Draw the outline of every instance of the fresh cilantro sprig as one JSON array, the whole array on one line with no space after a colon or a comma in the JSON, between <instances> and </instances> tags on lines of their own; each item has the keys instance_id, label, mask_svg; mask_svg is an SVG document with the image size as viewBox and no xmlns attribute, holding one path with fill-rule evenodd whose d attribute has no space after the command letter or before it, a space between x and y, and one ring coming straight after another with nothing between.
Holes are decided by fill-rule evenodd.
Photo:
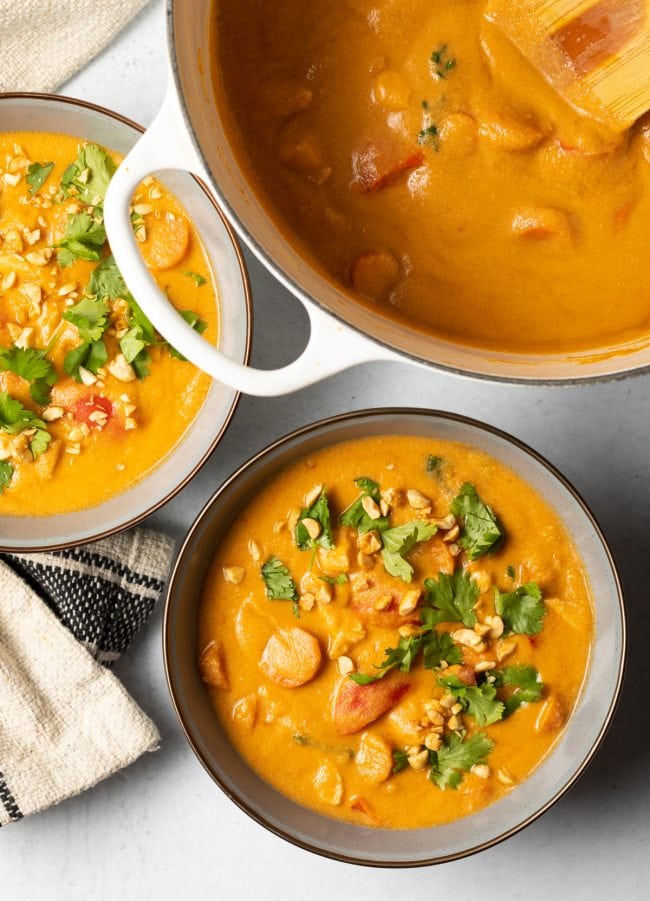
<instances>
[{"instance_id":1,"label":"fresh cilantro sprig","mask_svg":"<svg viewBox=\"0 0 650 901\"><path fill-rule=\"evenodd\" d=\"M490 725L503 719L505 711L505 704L497 698L496 684L485 682L481 685L468 686L455 675L443 676L438 679L438 683L446 689L464 709L467 714L475 718L478 726Z\"/></svg>"},{"instance_id":2,"label":"fresh cilantro sprig","mask_svg":"<svg viewBox=\"0 0 650 901\"><path fill-rule=\"evenodd\" d=\"M544 686L535 667L525 664L516 664L505 667L503 671L493 671L492 676L495 686L512 688L514 691L511 696L506 699L505 704L504 719L513 713L524 703L533 703L542 699Z\"/></svg>"},{"instance_id":3,"label":"fresh cilantro sprig","mask_svg":"<svg viewBox=\"0 0 650 901\"><path fill-rule=\"evenodd\" d=\"M429 540L437 531L437 527L429 521L409 521L403 525L382 531L381 535L383 546L381 554L385 569L390 574L399 578L406 583L411 582L414 570L410 563L404 557L413 547L417 543Z\"/></svg>"},{"instance_id":4,"label":"fresh cilantro sprig","mask_svg":"<svg viewBox=\"0 0 650 901\"><path fill-rule=\"evenodd\" d=\"M477 622L474 608L479 596L479 589L474 579L466 570L458 570L451 575L440 572L437 580L432 578L424 579L426 605L423 609L422 613L425 618L425 623L431 627L441 622L461 622L468 628L473 628Z\"/></svg>"},{"instance_id":5,"label":"fresh cilantro sprig","mask_svg":"<svg viewBox=\"0 0 650 901\"><path fill-rule=\"evenodd\" d=\"M469 771L473 766L484 763L493 748L494 744L484 733L476 733L468 738L464 738L455 731L446 736L440 750L429 754L431 767L429 773L429 779L441 789L456 789L463 779L464 773Z\"/></svg>"},{"instance_id":6,"label":"fresh cilantro sprig","mask_svg":"<svg viewBox=\"0 0 650 901\"><path fill-rule=\"evenodd\" d=\"M441 470L443 461L442 457L435 455L427 455L425 463L425 470L428 476L440 478Z\"/></svg>"},{"instance_id":7,"label":"fresh cilantro sprig","mask_svg":"<svg viewBox=\"0 0 650 901\"><path fill-rule=\"evenodd\" d=\"M320 580L324 582L333 586L337 585L341 585L345 584L349 582L349 576L345 573L340 573L335 576L325 575L319 576Z\"/></svg>"},{"instance_id":8,"label":"fresh cilantro sprig","mask_svg":"<svg viewBox=\"0 0 650 901\"><path fill-rule=\"evenodd\" d=\"M14 474L14 469L13 465L5 461L0 461L0 495L2 494L5 488L9 486Z\"/></svg>"},{"instance_id":9,"label":"fresh cilantro sprig","mask_svg":"<svg viewBox=\"0 0 650 901\"><path fill-rule=\"evenodd\" d=\"M58 262L62 268L66 268L78 259L98 262L100 258L100 251L106 241L106 233L102 216L97 213L93 215L85 211L69 217L64 238L55 245Z\"/></svg>"},{"instance_id":10,"label":"fresh cilantro sprig","mask_svg":"<svg viewBox=\"0 0 650 901\"><path fill-rule=\"evenodd\" d=\"M261 573L266 589L267 597L271 600L288 600L296 602L298 599L297 587L289 570L281 561L277 556L273 555L261 566Z\"/></svg>"},{"instance_id":11,"label":"fresh cilantro sprig","mask_svg":"<svg viewBox=\"0 0 650 901\"><path fill-rule=\"evenodd\" d=\"M317 545L327 549L333 549L334 543L326 488L323 488L315 502L309 507L302 510L294 531L295 545L301 550L313 550ZM321 530L316 539L311 538L303 522L306 519L313 519L319 523Z\"/></svg>"},{"instance_id":12,"label":"fresh cilantro sprig","mask_svg":"<svg viewBox=\"0 0 650 901\"><path fill-rule=\"evenodd\" d=\"M351 673L349 678L360 685L366 685L378 681L394 668L403 673L408 673L416 659L424 639L424 634L400 638L397 647L385 648L385 660L375 668L379 671L375 674Z\"/></svg>"},{"instance_id":13,"label":"fresh cilantro sprig","mask_svg":"<svg viewBox=\"0 0 650 901\"><path fill-rule=\"evenodd\" d=\"M76 159L66 170L61 179L61 190L65 197L74 196L83 203L95 206L103 204L106 192L111 179L116 169L116 165L112 159L102 148L95 144L86 144L80 151Z\"/></svg>"},{"instance_id":14,"label":"fresh cilantro sprig","mask_svg":"<svg viewBox=\"0 0 650 901\"><path fill-rule=\"evenodd\" d=\"M53 170L55 164L51 162L42 163L34 162L28 167L25 179L30 186L29 194L33 196L43 185Z\"/></svg>"},{"instance_id":15,"label":"fresh cilantro sprig","mask_svg":"<svg viewBox=\"0 0 650 901\"><path fill-rule=\"evenodd\" d=\"M181 317L199 334L203 334L207 328L207 322L200 317L197 313L191 310L184 310L180 312ZM168 344L169 354L174 358L187 363L187 358L178 351L172 345Z\"/></svg>"},{"instance_id":16,"label":"fresh cilantro sprig","mask_svg":"<svg viewBox=\"0 0 650 901\"><path fill-rule=\"evenodd\" d=\"M386 530L389 525L388 518L383 516L373 520L363 508L363 500L367 497L371 497L378 505L381 501L379 484L368 477L361 477L355 480L355 485L363 491L359 496L340 516L340 524L356 528L360 535L372 530Z\"/></svg>"},{"instance_id":17,"label":"fresh cilantro sprig","mask_svg":"<svg viewBox=\"0 0 650 901\"><path fill-rule=\"evenodd\" d=\"M28 429L34 429L35 432L30 441L29 446L33 458L35 459L45 451L51 439L45 423L30 410L26 409L20 402L5 392L0 392L0 430L12 435L16 435Z\"/></svg>"},{"instance_id":18,"label":"fresh cilantro sprig","mask_svg":"<svg viewBox=\"0 0 650 901\"><path fill-rule=\"evenodd\" d=\"M198 288L206 284L207 279L199 273L192 271L188 270L184 270L182 274L191 279L192 279Z\"/></svg>"},{"instance_id":19,"label":"fresh cilantro sprig","mask_svg":"<svg viewBox=\"0 0 650 901\"><path fill-rule=\"evenodd\" d=\"M502 539L503 534L493 510L482 501L471 483L465 483L461 488L459 493L450 505L451 512L456 516L463 519L463 530L459 543L468 553L469 559L474 560L493 550Z\"/></svg>"},{"instance_id":20,"label":"fresh cilantro sprig","mask_svg":"<svg viewBox=\"0 0 650 901\"><path fill-rule=\"evenodd\" d=\"M77 303L62 314L64 319L77 327L80 336L84 342L92 343L100 340L108 325L109 305L106 299L99 296L85 296Z\"/></svg>"},{"instance_id":21,"label":"fresh cilantro sprig","mask_svg":"<svg viewBox=\"0 0 650 901\"><path fill-rule=\"evenodd\" d=\"M108 359L108 351L102 338L101 340L92 343L84 342L67 353L64 360L64 371L78 382L81 382L80 366L96 375L99 369L107 363Z\"/></svg>"},{"instance_id":22,"label":"fresh cilantro sprig","mask_svg":"<svg viewBox=\"0 0 650 901\"><path fill-rule=\"evenodd\" d=\"M46 357L46 350L40 350L32 348L20 348L14 345L10 348L0 348L0 371L10 371L23 378L30 383L30 395L35 402L43 406L49 403L51 388L56 382L58 377L54 366Z\"/></svg>"},{"instance_id":23,"label":"fresh cilantro sprig","mask_svg":"<svg viewBox=\"0 0 650 901\"><path fill-rule=\"evenodd\" d=\"M408 756L404 750L395 748L392 753L393 759L392 773L396 774L405 769L408 765Z\"/></svg>"},{"instance_id":24,"label":"fresh cilantro sprig","mask_svg":"<svg viewBox=\"0 0 650 901\"><path fill-rule=\"evenodd\" d=\"M450 633L445 631L439 632L433 630L427 634L423 643L423 664L426 669L436 669L444 664L449 665L460 664L462 660L462 653L460 647L453 640Z\"/></svg>"},{"instance_id":25,"label":"fresh cilantro sprig","mask_svg":"<svg viewBox=\"0 0 650 901\"><path fill-rule=\"evenodd\" d=\"M495 588L495 610L503 619L506 632L511 633L533 635L537 634L542 630L544 617L547 611L540 588L535 582L529 582L508 593L503 594Z\"/></svg>"}]
</instances>

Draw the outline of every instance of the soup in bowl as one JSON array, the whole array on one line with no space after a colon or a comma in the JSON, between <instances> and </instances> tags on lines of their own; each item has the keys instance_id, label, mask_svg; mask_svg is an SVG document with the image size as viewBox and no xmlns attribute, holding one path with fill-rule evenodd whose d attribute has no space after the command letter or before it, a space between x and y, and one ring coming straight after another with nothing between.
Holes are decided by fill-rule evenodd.
<instances>
[{"instance_id":1,"label":"soup in bowl","mask_svg":"<svg viewBox=\"0 0 650 901\"><path fill-rule=\"evenodd\" d=\"M615 573L597 528L571 489L541 459L506 436L464 419L417 411L380 411L345 416L309 427L268 449L240 470L208 504L185 543L171 584L166 616L166 665L173 696L186 733L209 772L249 813L288 839L331 856L378 864L422 863L455 857L495 842L534 818L569 786L595 751L617 695L623 657L624 625Z\"/></svg>"}]
</instances>

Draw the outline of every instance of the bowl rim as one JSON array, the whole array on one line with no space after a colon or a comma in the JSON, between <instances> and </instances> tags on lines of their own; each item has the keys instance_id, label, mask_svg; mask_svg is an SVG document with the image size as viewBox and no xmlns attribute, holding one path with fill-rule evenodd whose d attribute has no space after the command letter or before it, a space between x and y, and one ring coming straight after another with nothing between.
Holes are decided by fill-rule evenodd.
<instances>
[{"instance_id":1,"label":"bowl rim","mask_svg":"<svg viewBox=\"0 0 650 901\"><path fill-rule=\"evenodd\" d=\"M83 538L63 540L55 543L40 546L4 547L0 537L0 553L18 554L23 553L39 553L62 550L85 545L104 539L138 525L173 499L198 473L208 460L225 434L241 398L241 392L235 392L232 403L217 433L201 458L189 473L160 499L141 513L118 525ZM234 230L217 203L213 193L202 179L189 173L206 196L224 227L235 252L242 278L246 307L246 335L243 364L248 365L251 355L253 335L253 312L252 293L248 271L241 246ZM22 100L38 102L59 102L101 114L144 135L145 128L134 120L104 106L70 96L44 92L0 92L0 103L9 100Z\"/></svg>"},{"instance_id":2,"label":"bowl rim","mask_svg":"<svg viewBox=\"0 0 650 901\"><path fill-rule=\"evenodd\" d=\"M230 800L262 827L293 845L326 858L340 862L383 869L409 869L445 863L465 858L497 845L526 828L557 803L582 776L601 746L618 707L627 664L627 610L619 573L608 542L592 511L575 487L559 470L542 455L523 441L499 428L465 415L440 410L417 407L377 407L351 411L324 418L295 429L266 446L246 461L227 479L222 483L205 504L190 527L179 549L168 581L163 614L162 645L165 676L173 707L187 741L206 772ZM175 681L171 642L172 601L175 594L181 565L193 542L196 533L222 494L262 458L299 438L303 438L326 427L355 420L366 421L389 415L415 415L467 425L506 441L538 463L568 491L582 510L601 545L614 580L621 623L621 648L615 687L606 715L590 749L571 776L553 796L519 823L497 836L458 852L416 861L389 861L371 860L326 850L287 832L254 810L223 783L202 751L192 729L185 718Z\"/></svg>"}]
</instances>

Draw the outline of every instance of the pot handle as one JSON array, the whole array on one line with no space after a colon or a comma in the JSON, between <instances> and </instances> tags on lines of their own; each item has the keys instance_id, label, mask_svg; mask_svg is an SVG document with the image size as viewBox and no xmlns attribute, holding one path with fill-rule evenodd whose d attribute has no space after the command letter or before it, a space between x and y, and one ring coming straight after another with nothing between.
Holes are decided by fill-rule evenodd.
<instances>
[{"instance_id":1,"label":"pot handle","mask_svg":"<svg viewBox=\"0 0 650 901\"><path fill-rule=\"evenodd\" d=\"M134 191L145 177L161 170L186 170L208 181L204 166L191 142L172 81L159 113L152 124L124 159L111 180L104 203L104 219L111 250L128 288L160 334L196 366L235 390L258 396L275 396L291 392L317 382L330 375L365 362L400 359L396 354L354 331L310 302L304 302L310 321L310 336L307 346L297 359L285 367L273 370L261 370L246 366L227 357L188 325L159 289L141 258L130 221L129 208Z\"/></svg>"}]
</instances>

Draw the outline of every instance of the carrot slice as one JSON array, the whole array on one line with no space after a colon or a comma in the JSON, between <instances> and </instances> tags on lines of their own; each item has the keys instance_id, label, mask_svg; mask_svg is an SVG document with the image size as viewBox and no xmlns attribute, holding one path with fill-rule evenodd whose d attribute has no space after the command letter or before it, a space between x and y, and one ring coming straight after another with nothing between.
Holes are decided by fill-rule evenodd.
<instances>
[{"instance_id":1,"label":"carrot slice","mask_svg":"<svg viewBox=\"0 0 650 901\"><path fill-rule=\"evenodd\" d=\"M160 219L148 217L146 228L147 237L142 246L142 255L147 267L154 269L168 269L180 262L187 252L189 241L189 226L187 221L184 217L173 214L168 214Z\"/></svg>"},{"instance_id":2,"label":"carrot slice","mask_svg":"<svg viewBox=\"0 0 650 901\"><path fill-rule=\"evenodd\" d=\"M425 160L424 151L407 148L402 148L388 142L376 141L364 146L361 150L352 153L353 184L363 192L369 192L381 189L394 182L400 175L421 165Z\"/></svg>"}]
</instances>

